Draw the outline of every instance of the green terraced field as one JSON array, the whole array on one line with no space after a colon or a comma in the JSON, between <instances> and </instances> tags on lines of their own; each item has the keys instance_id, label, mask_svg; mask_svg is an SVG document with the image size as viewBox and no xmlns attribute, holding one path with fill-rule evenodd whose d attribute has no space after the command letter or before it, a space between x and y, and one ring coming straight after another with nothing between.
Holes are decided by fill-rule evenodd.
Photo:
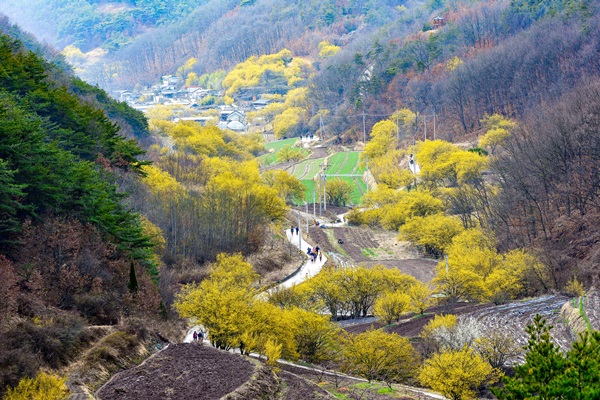
<instances>
[{"instance_id":1,"label":"green terraced field","mask_svg":"<svg viewBox=\"0 0 600 400\"><path fill-rule=\"evenodd\" d=\"M305 194L305 201L312 203L316 185L314 180L301 180L306 189Z\"/></svg>"},{"instance_id":2,"label":"green terraced field","mask_svg":"<svg viewBox=\"0 0 600 400\"><path fill-rule=\"evenodd\" d=\"M343 165L348 153L342 152L333 155L329 157L328 162L328 164L327 173L332 174L338 174L340 169Z\"/></svg>"},{"instance_id":3,"label":"green terraced field","mask_svg":"<svg viewBox=\"0 0 600 400\"><path fill-rule=\"evenodd\" d=\"M280 149L287 145L293 146L298 140L298 138L291 138L289 139L281 140L270 142L265 144L265 147L267 150L274 149L275 151Z\"/></svg>"},{"instance_id":4,"label":"green terraced field","mask_svg":"<svg viewBox=\"0 0 600 400\"><path fill-rule=\"evenodd\" d=\"M351 195L351 199L352 203L356 205L361 203L361 199L364 194L367 190L367 186L365 182L361 178L357 177L356 178L352 177L340 177L340 179L348 182L352 185L354 189Z\"/></svg>"},{"instance_id":5,"label":"green terraced field","mask_svg":"<svg viewBox=\"0 0 600 400\"><path fill-rule=\"evenodd\" d=\"M343 152L337 153L329 157L328 162L327 174L362 174L366 168L360 166L360 153L354 151L350 152ZM320 171L320 167L324 160L323 158L306 160L296 165L293 169L289 171L302 182L306 188L305 196L305 200L312 203L315 186L314 178ZM338 178L350 183L354 189L351 195L351 202L356 205L360 203L362 197L367 191L367 185L359 175L358 177L340 177ZM336 179L334 176L328 179Z\"/></svg>"},{"instance_id":6,"label":"green terraced field","mask_svg":"<svg viewBox=\"0 0 600 400\"><path fill-rule=\"evenodd\" d=\"M360 166L359 157L360 152L353 151L351 152L343 152L337 153L331 156L328 160L328 165L327 174L362 174L365 168Z\"/></svg>"},{"instance_id":7,"label":"green terraced field","mask_svg":"<svg viewBox=\"0 0 600 400\"><path fill-rule=\"evenodd\" d=\"M349 152L345 163L340 169L339 173L344 174L362 174L366 168L360 166L359 156L359 152Z\"/></svg>"},{"instance_id":8,"label":"green terraced field","mask_svg":"<svg viewBox=\"0 0 600 400\"><path fill-rule=\"evenodd\" d=\"M319 173L321 167L320 166L324 160L322 157L317 159L312 159L306 160L296 165L293 170L293 175L299 179L304 180L310 180Z\"/></svg>"},{"instance_id":9,"label":"green terraced field","mask_svg":"<svg viewBox=\"0 0 600 400\"><path fill-rule=\"evenodd\" d=\"M351 194L351 200L352 204L357 205L361 203L361 199L363 195L367 192L367 186L365 182L359 177L341 177L337 178L329 178L332 179L340 179L349 182L353 187L353 191ZM316 183L313 179L302 179L301 182L306 187L305 196L305 201L311 203L313 202ZM299 204L304 204L304 201L296 203Z\"/></svg>"},{"instance_id":10,"label":"green terraced field","mask_svg":"<svg viewBox=\"0 0 600 400\"><path fill-rule=\"evenodd\" d=\"M293 146L298 139L296 138L287 139L276 141L265 144L265 148L268 150L273 150L272 152L263 155L257 158L262 162L262 164L267 166L272 165L277 163L277 157L276 159L277 152L286 146ZM308 151L302 148L300 149L305 156L308 156Z\"/></svg>"}]
</instances>

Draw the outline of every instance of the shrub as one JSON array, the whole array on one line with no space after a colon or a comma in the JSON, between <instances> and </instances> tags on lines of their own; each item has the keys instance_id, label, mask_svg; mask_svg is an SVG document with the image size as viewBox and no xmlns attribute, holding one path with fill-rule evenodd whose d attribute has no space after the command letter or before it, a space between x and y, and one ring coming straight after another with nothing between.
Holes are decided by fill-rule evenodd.
<instances>
[{"instance_id":1,"label":"shrub","mask_svg":"<svg viewBox=\"0 0 600 400\"><path fill-rule=\"evenodd\" d=\"M16 386L22 377L27 376L34 376L36 372L42 364L41 356L33 351L31 348L25 347L24 348L16 347L10 341L6 340L6 335L0 336L0 342L4 344L0 348L0 396L8 386Z\"/></svg>"},{"instance_id":2,"label":"shrub","mask_svg":"<svg viewBox=\"0 0 600 400\"><path fill-rule=\"evenodd\" d=\"M475 391L482 385L496 382L501 375L499 371L493 368L477 354L476 355L470 348L457 351L449 351L434 355L425 361L419 376L421 383L441 393L450 400L457 400L475 398Z\"/></svg>"},{"instance_id":3,"label":"shrub","mask_svg":"<svg viewBox=\"0 0 600 400\"><path fill-rule=\"evenodd\" d=\"M571 296L575 297L579 297L584 295L585 294L585 290L582 283L575 277L573 277L567 284L564 289L564 292Z\"/></svg>"},{"instance_id":4,"label":"shrub","mask_svg":"<svg viewBox=\"0 0 600 400\"><path fill-rule=\"evenodd\" d=\"M393 320L399 320L401 316L408 308L411 300L408 294L398 292L387 292L378 298L374 305L374 309L373 312L378 319L388 324L391 324Z\"/></svg>"},{"instance_id":5,"label":"shrub","mask_svg":"<svg viewBox=\"0 0 600 400\"><path fill-rule=\"evenodd\" d=\"M112 293L85 293L74 296L75 306L90 323L96 325L113 325L118 323L119 314L118 313L118 301Z\"/></svg>"},{"instance_id":6,"label":"shrub","mask_svg":"<svg viewBox=\"0 0 600 400\"><path fill-rule=\"evenodd\" d=\"M7 347L15 351L12 357L19 359L27 359L34 354L38 354L47 365L52 368L57 368L64 365L74 357L85 339L82 320L78 317L68 316L61 316L46 320L20 321L3 334L2 343Z\"/></svg>"},{"instance_id":7,"label":"shrub","mask_svg":"<svg viewBox=\"0 0 600 400\"><path fill-rule=\"evenodd\" d=\"M456 315L437 315L426 324L419 335L423 340L423 353L427 356L439 350L439 345L436 339L436 332L440 329L450 329L456 326L458 320Z\"/></svg>"},{"instance_id":8,"label":"shrub","mask_svg":"<svg viewBox=\"0 0 600 400\"><path fill-rule=\"evenodd\" d=\"M267 358L266 362L268 366L272 368L276 372L278 372L277 363L282 354L282 344L279 343L271 338L269 338L265 345L265 354Z\"/></svg>"},{"instance_id":9,"label":"shrub","mask_svg":"<svg viewBox=\"0 0 600 400\"><path fill-rule=\"evenodd\" d=\"M139 343L138 338L125 332L118 331L104 338L99 345L87 355L86 360L90 363L97 363L101 364L108 370L112 372L124 367L128 364L128 360L135 358L134 350Z\"/></svg>"},{"instance_id":10,"label":"shrub","mask_svg":"<svg viewBox=\"0 0 600 400\"><path fill-rule=\"evenodd\" d=\"M357 209L353 209L345 217L349 224L354 225L367 225L371 227L375 227L380 225L380 221L382 216L382 209L373 209L361 211Z\"/></svg>"},{"instance_id":11,"label":"shrub","mask_svg":"<svg viewBox=\"0 0 600 400\"><path fill-rule=\"evenodd\" d=\"M18 386L14 388L9 388L3 399L6 400L61 400L66 398L70 393L65 384L67 378L62 378L57 375L40 371L35 378L30 378L26 377L20 380Z\"/></svg>"},{"instance_id":12,"label":"shrub","mask_svg":"<svg viewBox=\"0 0 600 400\"><path fill-rule=\"evenodd\" d=\"M401 337L395 333L391 334L378 330L371 330L347 339L343 352L344 368L348 371L359 375L369 380L381 380L388 383L405 382L412 378L416 365L416 354L408 339Z\"/></svg>"}]
</instances>

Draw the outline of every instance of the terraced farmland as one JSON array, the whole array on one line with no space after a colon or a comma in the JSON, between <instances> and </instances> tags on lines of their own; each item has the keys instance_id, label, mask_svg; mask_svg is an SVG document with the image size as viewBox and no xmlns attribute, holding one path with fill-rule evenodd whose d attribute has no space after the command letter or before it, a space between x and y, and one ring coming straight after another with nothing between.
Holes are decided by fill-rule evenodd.
<instances>
[{"instance_id":1,"label":"terraced farmland","mask_svg":"<svg viewBox=\"0 0 600 400\"><path fill-rule=\"evenodd\" d=\"M261 161L263 165L268 166L277 163L277 154L283 147L288 146L292 146L299 140L296 138L292 138L288 139L282 140L272 142L265 144L265 148L270 152L257 158ZM304 149L300 149L307 157L308 155L308 151Z\"/></svg>"},{"instance_id":2,"label":"terraced farmland","mask_svg":"<svg viewBox=\"0 0 600 400\"><path fill-rule=\"evenodd\" d=\"M304 185L306 189L305 196L305 201L312 203L315 198L316 197L318 200L318 196L315 196L314 191L315 193L316 188L316 184L314 180L310 179L312 180L301 180L302 184Z\"/></svg>"},{"instance_id":3,"label":"terraced farmland","mask_svg":"<svg viewBox=\"0 0 600 400\"><path fill-rule=\"evenodd\" d=\"M329 175L347 175L354 174L359 175L364 172L364 168L359 165L359 152L351 151L353 152L339 152L333 155L328 158L328 166L326 172L329 180L334 179L339 179L349 182L354 189L351 195L351 202L354 204L359 204L362 197L367 192L367 186L361 176L345 176L335 177ZM321 166L325 162L325 158L316 158L303 161L291 167L288 171L300 180L307 187L305 201L312 202L314 198L314 192L316 184L314 180L321 170Z\"/></svg>"},{"instance_id":4,"label":"terraced farmland","mask_svg":"<svg viewBox=\"0 0 600 400\"><path fill-rule=\"evenodd\" d=\"M359 157L359 152L353 151L349 152L340 152L333 155L329 158L328 163L327 174L362 174L365 170L365 168L360 166Z\"/></svg>"},{"instance_id":5,"label":"terraced farmland","mask_svg":"<svg viewBox=\"0 0 600 400\"><path fill-rule=\"evenodd\" d=\"M297 164L291 168L290 172L297 178L301 180L311 180L319 173L321 168L321 164L323 164L324 160L323 158L319 158L315 159L309 159Z\"/></svg>"},{"instance_id":6,"label":"terraced farmland","mask_svg":"<svg viewBox=\"0 0 600 400\"><path fill-rule=\"evenodd\" d=\"M328 159L327 175L361 175L366 169L360 165L359 157L360 153L356 151L351 151L349 152L340 152L333 155ZM360 200L367 190L367 186L362 177L356 176L357 177L342 176L336 178L346 181L352 185L354 189L351 195L351 200L353 204L359 204ZM328 179L337 179L332 177Z\"/></svg>"},{"instance_id":7,"label":"terraced farmland","mask_svg":"<svg viewBox=\"0 0 600 400\"><path fill-rule=\"evenodd\" d=\"M366 183L359 177L328 177L328 181L335 179L339 179L347 182L353 187L353 191L350 196L352 204L360 204L362 196L366 193L367 189Z\"/></svg>"}]
</instances>

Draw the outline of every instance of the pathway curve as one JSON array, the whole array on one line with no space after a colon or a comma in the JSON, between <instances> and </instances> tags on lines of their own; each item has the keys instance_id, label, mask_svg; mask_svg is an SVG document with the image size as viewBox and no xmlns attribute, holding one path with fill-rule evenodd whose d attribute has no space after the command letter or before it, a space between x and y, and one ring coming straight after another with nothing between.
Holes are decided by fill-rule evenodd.
<instances>
[{"instance_id":1,"label":"pathway curve","mask_svg":"<svg viewBox=\"0 0 600 400\"><path fill-rule=\"evenodd\" d=\"M286 289L303 282L319 273L323 266L327 262L327 258L324 254L321 260L319 260L318 256L314 263L308 257L305 262L294 275L288 278L271 290L275 290ZM305 241L302 237L301 232L298 236L295 232L292 236L290 229L286 229L286 236L290 242L300 249L305 254L309 247L313 248L313 245Z\"/></svg>"}]
</instances>

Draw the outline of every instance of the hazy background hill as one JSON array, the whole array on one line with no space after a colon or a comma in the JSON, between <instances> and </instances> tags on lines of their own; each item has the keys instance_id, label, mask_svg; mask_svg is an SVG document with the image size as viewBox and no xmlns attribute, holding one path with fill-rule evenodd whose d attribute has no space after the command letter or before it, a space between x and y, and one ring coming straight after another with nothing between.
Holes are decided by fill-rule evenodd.
<instances>
[{"instance_id":1,"label":"hazy background hill","mask_svg":"<svg viewBox=\"0 0 600 400\"><path fill-rule=\"evenodd\" d=\"M256 0L252 1L224 0L194 2L187 0L178 0L166 2L152 1L123 1L119 2L71 1L50 2L37 0L26 0L17 5L6 3L0 6L0 10L37 37L62 50L83 52L80 56L94 62L103 59L93 68L86 66L83 77L106 87L124 87L154 83L160 75L174 72L187 58L196 57L200 61L196 68L202 73L222 68L229 68L251 56L272 53L288 47L298 56L316 55L318 42L326 38L345 46L390 23L406 22L406 7L412 10L425 2L417 1L315 1L289 2L278 0ZM411 14L410 19L427 17L427 8ZM429 10L437 5L433 2Z\"/></svg>"},{"instance_id":2,"label":"hazy background hill","mask_svg":"<svg viewBox=\"0 0 600 400\"><path fill-rule=\"evenodd\" d=\"M167 2L138 1L98 2L25 0L17 6L5 2L0 9L25 28L60 49L83 79L107 89L128 89L153 85L165 74L182 73L180 68L191 58L198 60L190 71L200 75L220 70L228 71L249 57L276 53L287 47L294 56L312 60L316 70L307 84L311 91L306 109L313 117L316 111L327 110L326 131L349 140L361 139L363 132L398 108L407 107L430 118L430 130L435 113L441 138L453 139L478 129L483 115L496 113L521 118L544 102L554 101L585 79L597 78L599 69L597 4L591 0L506 1L367 1L361 0L288 2L280 0L223 0L196 2L182 0ZM327 57L319 57L319 45L323 40L340 47L341 51ZM433 30L432 19L436 16L444 17L445 26ZM417 128L424 135L424 119Z\"/></svg>"}]
</instances>

